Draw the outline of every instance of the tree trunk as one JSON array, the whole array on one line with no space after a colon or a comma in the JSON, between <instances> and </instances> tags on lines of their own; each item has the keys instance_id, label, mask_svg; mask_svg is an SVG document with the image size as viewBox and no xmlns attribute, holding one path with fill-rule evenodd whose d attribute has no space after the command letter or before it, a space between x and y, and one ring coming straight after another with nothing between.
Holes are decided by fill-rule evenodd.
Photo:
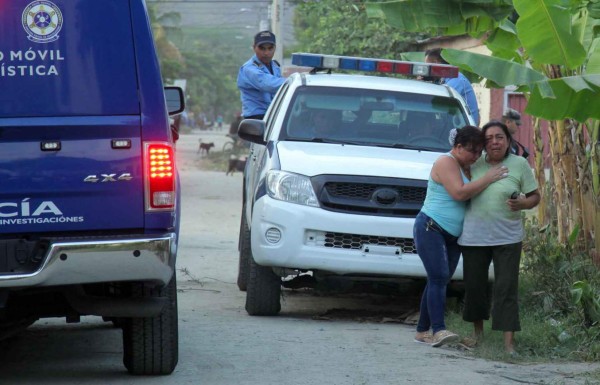
<instances>
[{"instance_id":1,"label":"tree trunk","mask_svg":"<svg viewBox=\"0 0 600 385\"><path fill-rule=\"evenodd\" d=\"M581 211L582 207L581 196L579 181L579 173L574 148L573 137L571 133L571 127L568 121L551 121L549 130L552 174L553 174L553 184L554 190L552 194L556 210L556 223L559 242L566 243L572 231L576 228L577 224L581 224Z\"/></svg>"},{"instance_id":2,"label":"tree trunk","mask_svg":"<svg viewBox=\"0 0 600 385\"><path fill-rule=\"evenodd\" d=\"M600 225L600 202L598 182L598 144L590 147L590 143L596 143L597 129L585 130L584 126L574 121L567 120L563 121L551 121L549 130L552 174L552 201L555 205L556 221L559 242L567 243L571 235L576 228L581 228L572 246L588 255L598 263L598 250L600 250L600 239L596 235ZM543 182L538 175L538 181ZM539 173L537 161L536 168Z\"/></svg>"},{"instance_id":3,"label":"tree trunk","mask_svg":"<svg viewBox=\"0 0 600 385\"><path fill-rule=\"evenodd\" d=\"M600 210L599 161L598 127L600 123L596 121L592 124L588 126L581 124L578 128L576 138L577 147L580 151L579 155L580 161L579 165L581 178L580 185L580 189L582 205L582 233L585 243L586 249L596 264L600 263L598 259L598 250L600 250L600 237L597 236L597 230L600 229Z\"/></svg>"},{"instance_id":4,"label":"tree trunk","mask_svg":"<svg viewBox=\"0 0 600 385\"><path fill-rule=\"evenodd\" d=\"M539 191L542 197L537 209L538 213L538 223L542 225L548 224L552 216L550 212L550 205L546 204L549 193L547 188L544 161L544 147L541 132L540 119L536 117L533 123L534 135L535 168L536 177L537 177Z\"/></svg>"},{"instance_id":5,"label":"tree trunk","mask_svg":"<svg viewBox=\"0 0 600 385\"><path fill-rule=\"evenodd\" d=\"M592 251L592 257L597 266L600 266L600 237L598 233L600 230L600 142L599 138L600 134L600 121L595 120L590 126L590 138L591 147L590 156L591 160L590 165L591 184L592 184L591 192L594 202L594 212L595 218L593 224L592 234L594 238L594 248Z\"/></svg>"}]
</instances>

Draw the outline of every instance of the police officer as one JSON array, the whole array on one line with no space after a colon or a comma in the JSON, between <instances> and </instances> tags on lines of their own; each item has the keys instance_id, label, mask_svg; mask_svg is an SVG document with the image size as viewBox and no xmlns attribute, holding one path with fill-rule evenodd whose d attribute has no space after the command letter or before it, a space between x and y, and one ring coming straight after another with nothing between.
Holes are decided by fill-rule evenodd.
<instances>
[{"instance_id":1,"label":"police officer","mask_svg":"<svg viewBox=\"0 0 600 385\"><path fill-rule=\"evenodd\" d=\"M512 142L510 147L511 153L521 156L528 159L529 153L527 148L516 140L515 136L521 123L521 117L520 113L513 109L508 108L503 115L501 120L507 127L512 137Z\"/></svg>"},{"instance_id":2,"label":"police officer","mask_svg":"<svg viewBox=\"0 0 600 385\"><path fill-rule=\"evenodd\" d=\"M466 76L459 72L457 78L442 78L440 83L446 84L456 90L464 99L477 125L480 123L480 113L475 93L473 88ZM449 64L446 60L442 58L441 54L442 48L434 48L426 51L425 54L425 63Z\"/></svg>"},{"instance_id":3,"label":"police officer","mask_svg":"<svg viewBox=\"0 0 600 385\"><path fill-rule=\"evenodd\" d=\"M240 91L242 106L242 116L246 119L263 119L264 116L276 92L285 80L281 75L280 64L273 60L276 47L276 39L274 34L269 31L262 31L255 35L253 48L255 53L247 62L242 65L239 71L237 81L237 85Z\"/></svg>"}]
</instances>

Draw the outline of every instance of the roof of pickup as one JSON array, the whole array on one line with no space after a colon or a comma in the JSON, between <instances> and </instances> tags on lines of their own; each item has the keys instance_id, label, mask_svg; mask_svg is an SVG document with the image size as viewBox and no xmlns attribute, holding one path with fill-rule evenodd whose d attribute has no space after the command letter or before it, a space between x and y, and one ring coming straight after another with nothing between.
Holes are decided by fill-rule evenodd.
<instances>
[{"instance_id":1,"label":"roof of pickup","mask_svg":"<svg viewBox=\"0 0 600 385\"><path fill-rule=\"evenodd\" d=\"M453 97L451 89L445 86L417 80L365 75L359 74L336 74L318 73L314 74L304 73L295 73L290 76L291 82L300 82L305 85L312 86L317 86L340 87L370 89L390 91L398 91L445 97Z\"/></svg>"}]
</instances>

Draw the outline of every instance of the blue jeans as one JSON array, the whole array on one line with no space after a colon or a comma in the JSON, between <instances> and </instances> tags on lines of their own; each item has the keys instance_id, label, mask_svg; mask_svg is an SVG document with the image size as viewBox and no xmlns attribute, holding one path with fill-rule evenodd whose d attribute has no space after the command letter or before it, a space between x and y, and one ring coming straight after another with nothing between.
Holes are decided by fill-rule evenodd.
<instances>
[{"instance_id":1,"label":"blue jeans","mask_svg":"<svg viewBox=\"0 0 600 385\"><path fill-rule=\"evenodd\" d=\"M417 216L414 224L413 233L418 253L427 273L427 283L423 293L420 305L420 315L417 327L417 332L423 332L432 329L433 333L446 329L444 317L446 302L446 287L454 273L460 258L460 250L457 242L458 238L450 234L424 213L420 212Z\"/></svg>"}]
</instances>

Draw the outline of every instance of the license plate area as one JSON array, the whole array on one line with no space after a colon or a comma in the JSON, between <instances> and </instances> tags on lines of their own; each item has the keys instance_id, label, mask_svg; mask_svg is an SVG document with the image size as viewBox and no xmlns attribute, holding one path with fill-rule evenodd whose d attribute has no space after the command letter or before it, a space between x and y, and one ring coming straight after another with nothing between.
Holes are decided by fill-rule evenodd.
<instances>
[{"instance_id":1,"label":"license plate area","mask_svg":"<svg viewBox=\"0 0 600 385\"><path fill-rule=\"evenodd\" d=\"M361 248L361 255L366 257L375 255L379 256L383 256L392 257L402 258L402 249L399 247L391 246L387 246L372 244L363 244Z\"/></svg>"}]
</instances>

